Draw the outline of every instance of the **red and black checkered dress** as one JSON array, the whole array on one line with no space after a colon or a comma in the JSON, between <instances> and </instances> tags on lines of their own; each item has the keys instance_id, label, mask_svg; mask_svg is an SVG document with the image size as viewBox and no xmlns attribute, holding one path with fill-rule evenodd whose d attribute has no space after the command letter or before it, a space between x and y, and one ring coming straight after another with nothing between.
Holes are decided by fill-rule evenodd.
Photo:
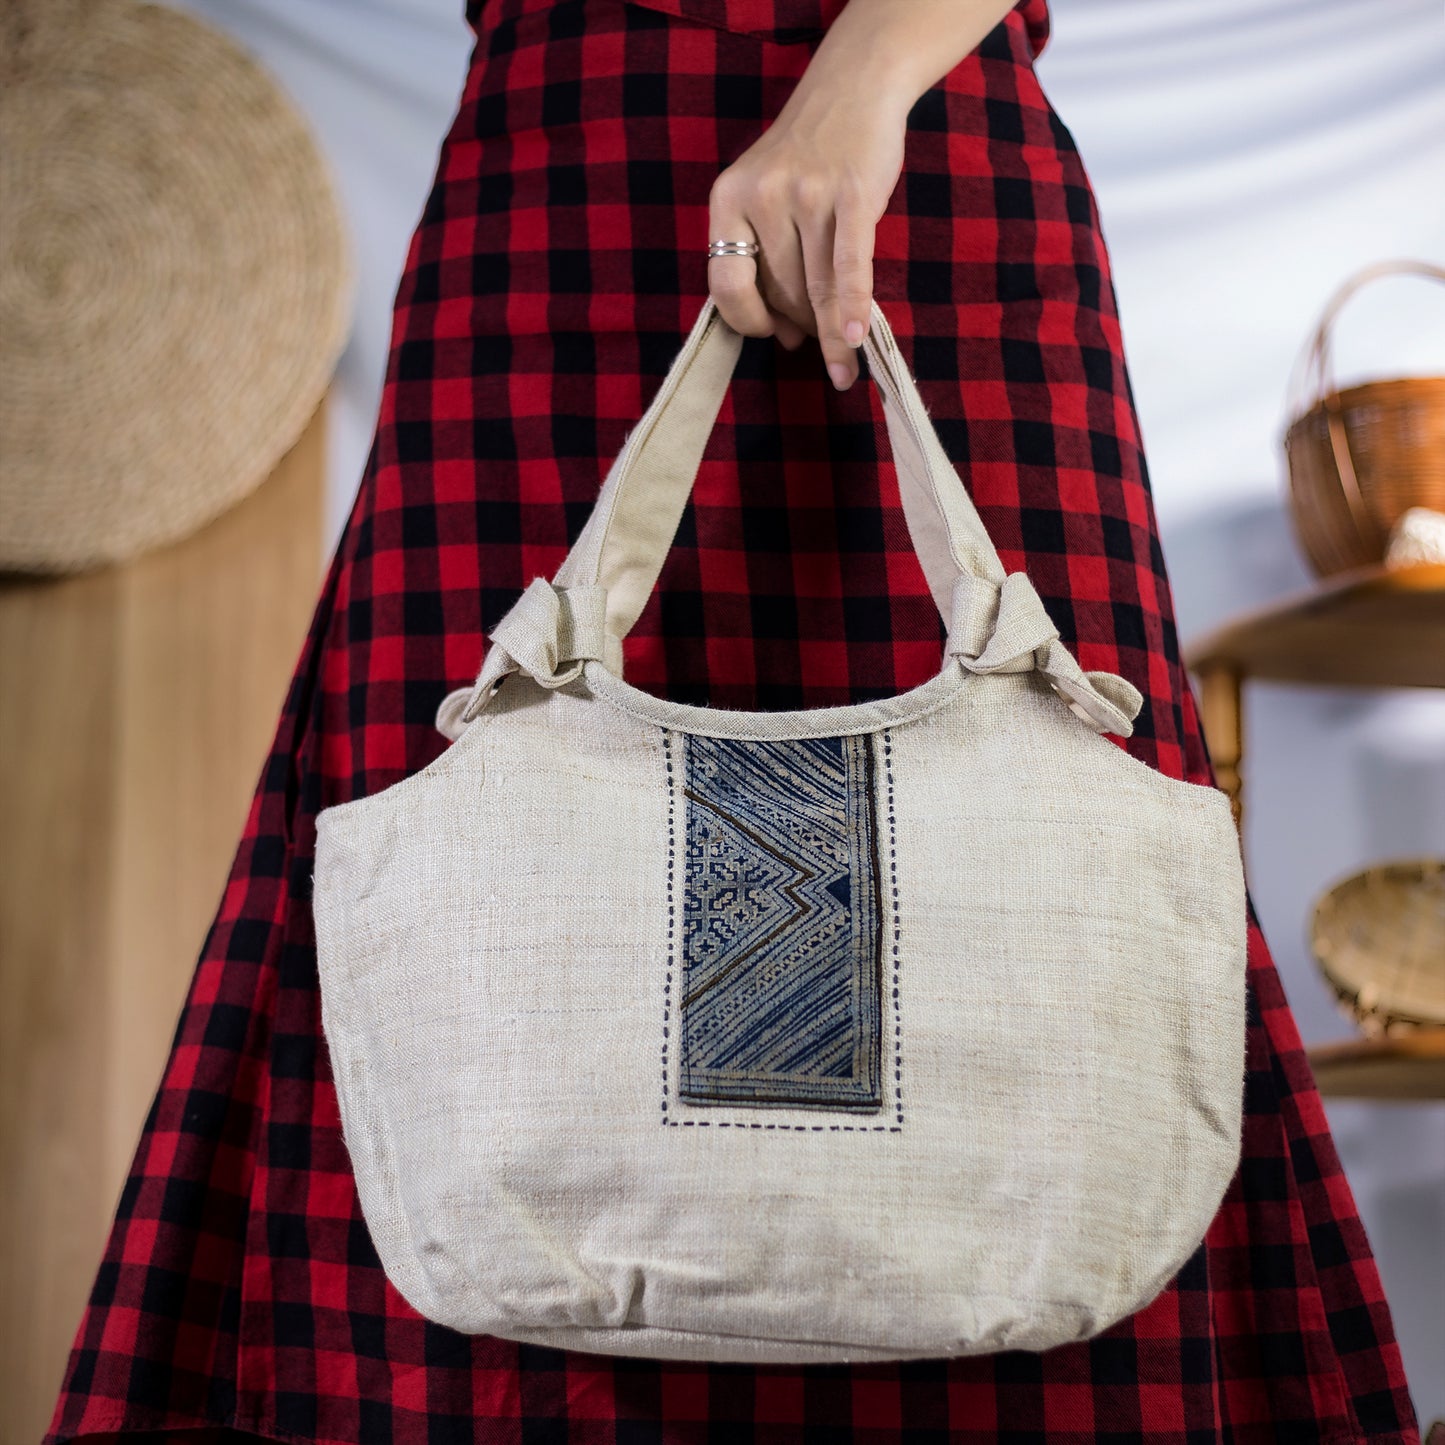
<instances>
[{"instance_id":1,"label":"red and black checkered dress","mask_svg":"<svg viewBox=\"0 0 1445 1445\"><path fill-rule=\"evenodd\" d=\"M843 0L471 0L476 43L465 91L404 270L374 448L302 654L214 927L210 932L66 1374L49 1441L94 1433L232 1428L285 1441L417 1445L469 1442L823 1441L1298 1442L1419 1441L1381 1285L1270 955L1251 909L1246 1112L1241 1166L1203 1245L1155 1303L1094 1339L1044 1352L867 1366L757 1367L614 1359L463 1336L421 1320L385 1281L359 1210L321 1030L311 911L313 821L321 807L379 791L430 762L444 745L432 722L443 694L475 678L487 633L534 576L550 576L581 529L612 459L658 387L706 296L709 187L779 111ZM875 291L1007 569L1025 569L1083 668L1120 672L1146 695L1128 752L1172 777L1213 782L1179 648L1098 211L1083 164L1032 69L1049 33L1046 0L1025 0L910 111L904 172L876 232ZM678 701L757 710L857 703L913 687L937 672L945 632L905 530L878 396L867 379L836 393L812 342L789 354L769 338L749 338L657 591L625 646L629 680Z\"/></svg>"}]
</instances>

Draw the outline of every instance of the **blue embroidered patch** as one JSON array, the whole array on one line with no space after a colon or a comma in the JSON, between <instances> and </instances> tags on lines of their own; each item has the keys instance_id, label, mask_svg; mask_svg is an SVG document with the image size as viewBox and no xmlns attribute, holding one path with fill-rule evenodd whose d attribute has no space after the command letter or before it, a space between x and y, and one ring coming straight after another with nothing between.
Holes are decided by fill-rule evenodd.
<instances>
[{"instance_id":1,"label":"blue embroidered patch","mask_svg":"<svg viewBox=\"0 0 1445 1445\"><path fill-rule=\"evenodd\" d=\"M685 739L686 832L679 1094L690 1103L878 1111L882 1108L881 1047L881 922L871 735L788 740L734 740L686 734Z\"/></svg>"}]
</instances>

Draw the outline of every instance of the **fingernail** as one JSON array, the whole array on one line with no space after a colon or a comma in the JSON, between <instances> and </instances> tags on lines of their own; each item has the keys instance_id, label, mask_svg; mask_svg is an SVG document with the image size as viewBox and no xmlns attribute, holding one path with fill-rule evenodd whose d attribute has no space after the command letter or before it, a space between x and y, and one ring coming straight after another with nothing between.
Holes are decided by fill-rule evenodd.
<instances>
[{"instance_id":1,"label":"fingernail","mask_svg":"<svg viewBox=\"0 0 1445 1445\"><path fill-rule=\"evenodd\" d=\"M862 323L856 320L848 321L845 330L845 335L849 345L855 347L860 346L864 330Z\"/></svg>"},{"instance_id":2,"label":"fingernail","mask_svg":"<svg viewBox=\"0 0 1445 1445\"><path fill-rule=\"evenodd\" d=\"M850 377L847 369L842 363L831 363L827 368L837 390L847 389L850 384Z\"/></svg>"}]
</instances>

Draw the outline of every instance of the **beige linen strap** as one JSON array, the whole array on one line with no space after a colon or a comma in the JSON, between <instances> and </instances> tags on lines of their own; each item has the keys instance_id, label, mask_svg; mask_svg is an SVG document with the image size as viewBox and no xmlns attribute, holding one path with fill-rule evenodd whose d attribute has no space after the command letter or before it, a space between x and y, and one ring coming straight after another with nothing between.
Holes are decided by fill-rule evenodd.
<instances>
[{"instance_id":1,"label":"beige linen strap","mask_svg":"<svg viewBox=\"0 0 1445 1445\"><path fill-rule=\"evenodd\" d=\"M591 517L554 578L555 586L599 585L607 589L607 630L620 639L628 635L648 601L672 545L708 441L734 373L744 337L727 324L710 296L652 404L627 440L609 472ZM1002 581L1005 571L968 495L942 448L880 305L872 301L870 328L863 341L869 372L880 389L909 530L939 612L947 621L955 582L962 573Z\"/></svg>"},{"instance_id":2,"label":"beige linen strap","mask_svg":"<svg viewBox=\"0 0 1445 1445\"><path fill-rule=\"evenodd\" d=\"M710 295L655 397L616 457L588 521L551 582L537 577L490 635L491 647L474 686L449 694L438 711L437 727L453 738L485 707L498 681L512 671L524 670L545 686L557 687L579 675L583 660L595 658L619 677L622 672L622 644L648 601L673 541L741 349L743 337L726 323ZM945 655L974 672L1040 670L1078 714L1100 730L1128 735L1143 698L1128 682L1109 673L1084 673L1063 645L1025 573L1006 573L971 498L943 448L880 305L874 299L863 345L870 375L881 391L906 522L932 595L950 631Z\"/></svg>"}]
</instances>

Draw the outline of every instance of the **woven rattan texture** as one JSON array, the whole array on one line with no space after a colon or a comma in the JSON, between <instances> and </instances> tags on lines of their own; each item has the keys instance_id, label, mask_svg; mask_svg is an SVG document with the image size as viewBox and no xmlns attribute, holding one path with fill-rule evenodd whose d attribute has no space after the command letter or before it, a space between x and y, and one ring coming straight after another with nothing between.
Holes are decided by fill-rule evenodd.
<instances>
[{"instance_id":1,"label":"woven rattan texture","mask_svg":"<svg viewBox=\"0 0 1445 1445\"><path fill-rule=\"evenodd\" d=\"M353 262L328 174L306 122L274 80L237 45L203 22L169 7L124 0L8 0L0 17L0 567L57 573L117 561L188 534L252 491L297 440L323 396L349 328Z\"/></svg>"}]
</instances>

